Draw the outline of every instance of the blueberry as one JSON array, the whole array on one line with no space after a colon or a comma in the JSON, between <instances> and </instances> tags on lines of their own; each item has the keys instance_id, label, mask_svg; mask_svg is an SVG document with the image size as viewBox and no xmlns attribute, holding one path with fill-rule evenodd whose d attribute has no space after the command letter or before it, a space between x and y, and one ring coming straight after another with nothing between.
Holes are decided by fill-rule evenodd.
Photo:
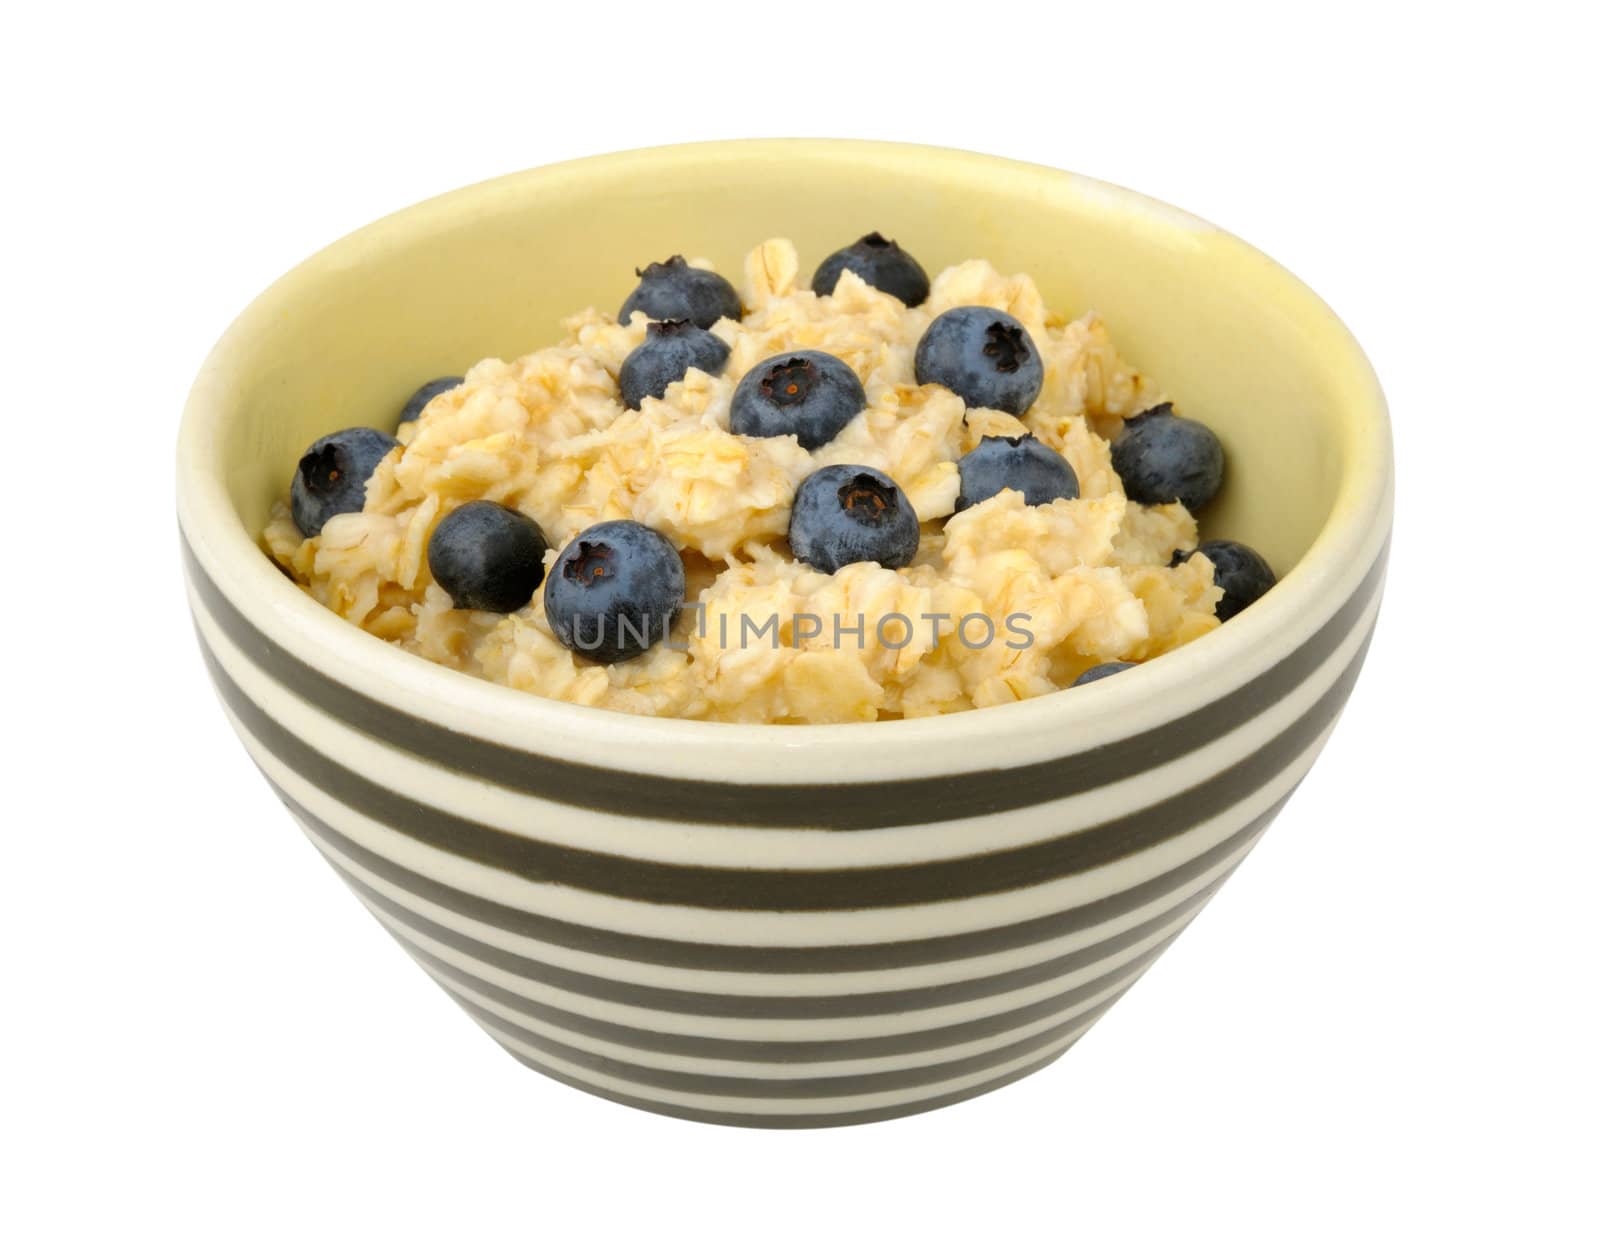
<instances>
[{"instance_id":1,"label":"blueberry","mask_svg":"<svg viewBox=\"0 0 1600 1252\"><path fill-rule=\"evenodd\" d=\"M1198 512L1215 497L1223 482L1224 456L1220 442L1210 429L1199 422L1173 414L1171 404L1163 404L1127 419L1111 450L1113 467L1122 481L1124 492L1131 501L1151 505L1181 501L1190 512Z\"/></svg>"},{"instance_id":2,"label":"blueberry","mask_svg":"<svg viewBox=\"0 0 1600 1252\"><path fill-rule=\"evenodd\" d=\"M1136 667L1134 662L1110 662L1094 666L1086 670L1077 677L1070 686L1074 688L1085 685Z\"/></svg>"},{"instance_id":3,"label":"blueberry","mask_svg":"<svg viewBox=\"0 0 1600 1252\"><path fill-rule=\"evenodd\" d=\"M635 272L641 280L620 308L618 320L626 326L634 312L640 311L653 320L684 320L707 330L721 318L740 319L742 308L738 294L728 281L714 272L689 266L681 255L675 255L664 262L652 263Z\"/></svg>"},{"instance_id":4,"label":"blueberry","mask_svg":"<svg viewBox=\"0 0 1600 1252\"><path fill-rule=\"evenodd\" d=\"M974 450L959 461L960 493L956 502L956 512L962 511L1009 488L1022 492L1026 505L1039 505L1062 499L1076 499L1080 490L1075 471L1061 455L1030 434L1017 437L985 436Z\"/></svg>"},{"instance_id":5,"label":"blueberry","mask_svg":"<svg viewBox=\"0 0 1600 1252\"><path fill-rule=\"evenodd\" d=\"M294 521L303 535L309 537L319 535L327 521L334 515L361 511L365 503L367 482L387 453L400 445L392 435L370 428L357 427L343 430L323 437L312 443L300 460L291 487L291 510Z\"/></svg>"},{"instance_id":6,"label":"blueberry","mask_svg":"<svg viewBox=\"0 0 1600 1252\"><path fill-rule=\"evenodd\" d=\"M1033 340L1018 320L1001 311L981 306L961 306L936 317L921 338L915 353L915 375L919 384L941 384L957 394L970 406L997 409L1020 417L1038 396L1044 378L1043 364Z\"/></svg>"},{"instance_id":7,"label":"blueberry","mask_svg":"<svg viewBox=\"0 0 1600 1252\"><path fill-rule=\"evenodd\" d=\"M544 557L549 546L543 531L533 519L501 504L479 500L459 506L438 523L430 539L426 556L434 580L451 596L455 608L506 614L526 607L544 577Z\"/></svg>"},{"instance_id":8,"label":"blueberry","mask_svg":"<svg viewBox=\"0 0 1600 1252\"><path fill-rule=\"evenodd\" d=\"M739 381L730 405L730 429L737 434L758 437L797 436L802 447L811 450L828 443L867 406L864 388L852 369L837 357L818 351L806 350L770 358L757 365Z\"/></svg>"},{"instance_id":9,"label":"blueberry","mask_svg":"<svg viewBox=\"0 0 1600 1252\"><path fill-rule=\"evenodd\" d=\"M604 521L581 532L558 556L545 583L544 604L550 626L561 645L587 659L606 664L635 657L666 638L682 606L685 589L684 567L676 548L660 533L635 521Z\"/></svg>"},{"instance_id":10,"label":"blueberry","mask_svg":"<svg viewBox=\"0 0 1600 1252\"><path fill-rule=\"evenodd\" d=\"M921 265L894 241L886 239L878 232L874 232L833 253L820 264L812 280L812 290L819 295L831 295L842 273L847 270L853 272L868 285L895 297L908 307L915 307L923 303L929 295L929 280Z\"/></svg>"},{"instance_id":11,"label":"blueberry","mask_svg":"<svg viewBox=\"0 0 1600 1252\"><path fill-rule=\"evenodd\" d=\"M416 390L406 403L401 413L399 421L403 424L417 420L428 403L436 396L453 389L464 382L464 378L457 376L444 376L429 381Z\"/></svg>"},{"instance_id":12,"label":"blueberry","mask_svg":"<svg viewBox=\"0 0 1600 1252\"><path fill-rule=\"evenodd\" d=\"M1219 620L1227 621L1259 599L1276 584L1276 577L1267 562L1253 549L1242 543L1223 540L1215 540L1200 544L1197 550L1207 556L1214 565L1214 582L1224 593L1216 609ZM1169 563L1175 567L1187 561L1194 552L1177 552Z\"/></svg>"},{"instance_id":13,"label":"blueberry","mask_svg":"<svg viewBox=\"0 0 1600 1252\"><path fill-rule=\"evenodd\" d=\"M797 559L828 574L855 562L873 561L889 569L902 568L914 558L920 541L920 525L910 501L900 487L886 475L863 465L833 465L815 471L802 482L794 500L788 532L789 543Z\"/></svg>"},{"instance_id":14,"label":"blueberry","mask_svg":"<svg viewBox=\"0 0 1600 1252\"><path fill-rule=\"evenodd\" d=\"M728 345L711 333L684 320L667 320L649 323L644 341L626 357L617 376L627 409L638 409L645 397L661 398L671 383L681 380L692 367L713 375L720 373L729 355Z\"/></svg>"}]
</instances>

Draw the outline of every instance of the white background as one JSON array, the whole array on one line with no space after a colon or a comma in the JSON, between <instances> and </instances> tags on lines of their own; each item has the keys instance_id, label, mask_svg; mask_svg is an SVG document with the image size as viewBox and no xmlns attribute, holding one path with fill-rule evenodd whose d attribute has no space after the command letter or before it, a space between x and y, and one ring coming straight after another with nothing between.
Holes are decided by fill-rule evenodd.
<instances>
[{"instance_id":1,"label":"white background","mask_svg":"<svg viewBox=\"0 0 1600 1252\"><path fill-rule=\"evenodd\" d=\"M1592 42L1553 5L1405 6L923 6L532 3L487 7L53 6L6 19L4 490L8 494L5 576L6 835L0 897L8 1028L0 1038L0 1245L33 1248L1259 1248L1595 1248L1597 858L1594 775L1597 620L1596 288ZM224 325L271 279L324 243L392 209L470 181L571 156L677 140L791 134L899 138L990 151L1088 172L1177 203L1250 239L1309 281L1351 324L1384 379L1396 423L1400 498L1389 599L1362 683L1320 765L1220 899L1106 1020L1054 1068L1000 1093L918 1119L841 1131L777 1134L675 1123L600 1102L524 1072L427 982L318 860L232 740L194 653L180 586L169 466L178 413L192 373Z\"/></svg>"}]
</instances>

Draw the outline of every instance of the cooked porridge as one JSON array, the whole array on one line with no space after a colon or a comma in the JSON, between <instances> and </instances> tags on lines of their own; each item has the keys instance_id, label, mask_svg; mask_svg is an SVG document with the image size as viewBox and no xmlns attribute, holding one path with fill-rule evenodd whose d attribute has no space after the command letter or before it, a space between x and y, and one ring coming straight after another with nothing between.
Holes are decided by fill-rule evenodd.
<instances>
[{"instance_id":1,"label":"cooked porridge","mask_svg":"<svg viewBox=\"0 0 1600 1252\"><path fill-rule=\"evenodd\" d=\"M1221 483L1221 447L1204 427L1173 414L1157 384L1122 358L1096 314L1071 319L1047 309L1032 279L971 259L928 279L898 246L874 234L827 260L807 288L793 244L773 238L747 255L739 294L698 261L650 265L619 319L591 308L566 320L563 340L514 361L482 360L459 381L439 379L396 434L345 431L314 444L262 537L269 555L322 604L373 635L437 663L533 694L628 713L745 722L836 722L924 716L1029 699L1159 656L1216 628L1225 593L1246 604L1270 584L1270 571L1230 587L1199 542L1194 514ZM612 648L592 636L676 595L681 603Z\"/></svg>"}]
</instances>

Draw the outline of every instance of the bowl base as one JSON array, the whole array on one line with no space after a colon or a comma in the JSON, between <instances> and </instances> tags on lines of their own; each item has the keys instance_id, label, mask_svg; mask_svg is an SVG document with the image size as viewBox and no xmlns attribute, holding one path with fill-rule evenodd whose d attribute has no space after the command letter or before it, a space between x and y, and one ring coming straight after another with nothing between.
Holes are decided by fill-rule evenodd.
<instances>
[{"instance_id":1,"label":"bowl base","mask_svg":"<svg viewBox=\"0 0 1600 1252\"><path fill-rule=\"evenodd\" d=\"M543 1076L580 1091L628 1107L681 1120L745 1128L770 1129L814 1129L860 1125L903 1118L961 1103L1004 1087L1036 1073L1060 1058L1077 1041L1076 1037L1065 1046L1018 1069L964 1089L912 1102L833 1113L790 1114L744 1113L688 1107L631 1096L588 1083L545 1066L501 1043L507 1054L522 1065Z\"/></svg>"}]
</instances>

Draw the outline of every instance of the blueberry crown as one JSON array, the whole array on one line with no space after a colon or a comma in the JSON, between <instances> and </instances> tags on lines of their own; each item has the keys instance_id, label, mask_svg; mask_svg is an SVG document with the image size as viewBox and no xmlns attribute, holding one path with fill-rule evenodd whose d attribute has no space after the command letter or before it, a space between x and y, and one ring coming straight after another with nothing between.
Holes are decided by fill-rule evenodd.
<instances>
[{"instance_id":1,"label":"blueberry crown","mask_svg":"<svg viewBox=\"0 0 1600 1252\"><path fill-rule=\"evenodd\" d=\"M614 556L614 550L605 543L589 541L579 541L576 551L563 562L561 574L563 578L587 587L610 575L608 564Z\"/></svg>"},{"instance_id":2,"label":"blueberry crown","mask_svg":"<svg viewBox=\"0 0 1600 1252\"><path fill-rule=\"evenodd\" d=\"M787 406L802 403L810 393L817 379L817 369L811 361L798 357L794 357L776 363L765 372L760 383L762 394L778 406Z\"/></svg>"},{"instance_id":3,"label":"blueberry crown","mask_svg":"<svg viewBox=\"0 0 1600 1252\"><path fill-rule=\"evenodd\" d=\"M676 254L661 262L653 262L648 264L642 269L635 268L636 276L642 278L655 278L687 267L687 263L681 254Z\"/></svg>"},{"instance_id":4,"label":"blueberry crown","mask_svg":"<svg viewBox=\"0 0 1600 1252\"><path fill-rule=\"evenodd\" d=\"M343 476L345 459L338 448L332 444L324 444L303 456L299 464L300 472L307 483L316 490L326 490L336 484Z\"/></svg>"},{"instance_id":5,"label":"blueberry crown","mask_svg":"<svg viewBox=\"0 0 1600 1252\"><path fill-rule=\"evenodd\" d=\"M837 499L844 511L856 521L871 525L878 524L895 509L894 493L891 487L875 475L861 473L853 476L840 486Z\"/></svg>"},{"instance_id":6,"label":"blueberry crown","mask_svg":"<svg viewBox=\"0 0 1600 1252\"><path fill-rule=\"evenodd\" d=\"M1002 373L1015 373L1028 358L1029 353L1024 330L1019 326L997 321L986 327L983 354L993 359L996 370Z\"/></svg>"}]
</instances>

